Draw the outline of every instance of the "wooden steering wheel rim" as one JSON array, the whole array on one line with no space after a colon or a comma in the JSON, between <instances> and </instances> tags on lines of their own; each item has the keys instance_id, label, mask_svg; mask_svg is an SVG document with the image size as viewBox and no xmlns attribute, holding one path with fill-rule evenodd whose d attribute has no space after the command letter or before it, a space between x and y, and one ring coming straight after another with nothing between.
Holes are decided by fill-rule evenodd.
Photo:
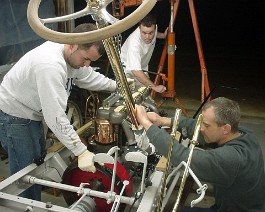
<instances>
[{"instance_id":1,"label":"wooden steering wheel rim","mask_svg":"<svg viewBox=\"0 0 265 212\"><path fill-rule=\"evenodd\" d=\"M120 33L128 29L137 23L149 13L156 3L156 0L144 0L142 4L132 13L128 16L121 20L113 24L103 28L96 30L88 32L78 33L66 33L55 31L45 27L38 16L38 11L41 0L30 0L28 6L27 12L27 16L29 24L33 30L37 34L44 39L59 43L66 44L78 44L91 43L99 40L103 40L110 37Z\"/></svg>"}]
</instances>

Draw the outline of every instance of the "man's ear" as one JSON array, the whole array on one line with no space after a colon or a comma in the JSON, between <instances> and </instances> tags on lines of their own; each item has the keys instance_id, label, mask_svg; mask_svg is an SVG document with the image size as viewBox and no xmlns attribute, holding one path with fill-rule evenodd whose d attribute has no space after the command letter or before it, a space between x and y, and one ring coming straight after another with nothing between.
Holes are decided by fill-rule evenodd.
<instances>
[{"instance_id":1,"label":"man's ear","mask_svg":"<svg viewBox=\"0 0 265 212\"><path fill-rule=\"evenodd\" d=\"M77 50L78 49L78 45L73 44L69 44L71 52L73 52Z\"/></svg>"},{"instance_id":2,"label":"man's ear","mask_svg":"<svg viewBox=\"0 0 265 212\"><path fill-rule=\"evenodd\" d=\"M223 126L224 134L229 134L231 131L231 125L230 124L226 124Z\"/></svg>"}]
</instances>

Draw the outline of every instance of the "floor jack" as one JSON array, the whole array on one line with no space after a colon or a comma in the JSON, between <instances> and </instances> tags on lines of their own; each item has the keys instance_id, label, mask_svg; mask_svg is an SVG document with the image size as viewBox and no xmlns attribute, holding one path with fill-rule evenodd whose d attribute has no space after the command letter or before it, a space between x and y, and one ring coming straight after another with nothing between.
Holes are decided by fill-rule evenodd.
<instances>
[{"instance_id":1,"label":"floor jack","mask_svg":"<svg viewBox=\"0 0 265 212\"><path fill-rule=\"evenodd\" d=\"M162 77L163 84L167 84L167 91L161 94L164 100L163 100L157 104L158 109L164 103L165 99L170 98L174 99L178 107L182 109L183 113L187 116L189 116L188 112L186 111L184 107L176 96L176 92L174 87L175 85L175 52L176 48L175 43L175 34L173 29L179 7L180 0L171 0L170 7L170 14L171 14L168 33L167 41L164 46L160 60L159 67L158 65L157 75L154 82L157 86ZM203 102L205 98L210 92L210 87L209 85L207 71L204 58L199 30L196 15L194 4L193 0L188 0L189 7L195 36L197 47L200 64L201 70L201 102ZM167 56L168 62L168 77L162 73L166 58ZM156 95L156 94L153 90L151 95L154 100Z\"/></svg>"}]
</instances>

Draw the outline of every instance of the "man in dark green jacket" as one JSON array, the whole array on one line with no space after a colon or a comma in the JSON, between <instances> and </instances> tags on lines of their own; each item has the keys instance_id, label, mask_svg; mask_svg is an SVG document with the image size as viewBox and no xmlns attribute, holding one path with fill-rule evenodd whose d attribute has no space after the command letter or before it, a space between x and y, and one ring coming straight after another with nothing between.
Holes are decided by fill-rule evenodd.
<instances>
[{"instance_id":1,"label":"man in dark green jacket","mask_svg":"<svg viewBox=\"0 0 265 212\"><path fill-rule=\"evenodd\" d=\"M223 211L240 212L244 211L255 212L265 212L265 181L264 164L261 147L257 138L253 132L246 128L239 126L240 118L240 110L239 106L236 102L223 97L219 97L205 104L202 110L202 122L198 139L199 144L216 144L217 148L207 150L203 151L195 149L192 157L191 168L195 174L200 180L210 183L214 186L215 205L213 207L215 211ZM164 130L159 128L159 126L171 126L173 119L166 117L161 117L154 112L147 113L142 106L136 106L136 114L138 122L145 128L148 137L151 142L162 155L167 156L169 144L171 139L170 135ZM187 161L190 149L177 142L175 142L172 152L171 163L176 166L183 161ZM187 127L189 139L192 137L197 120L181 117L177 130Z\"/></svg>"}]
</instances>

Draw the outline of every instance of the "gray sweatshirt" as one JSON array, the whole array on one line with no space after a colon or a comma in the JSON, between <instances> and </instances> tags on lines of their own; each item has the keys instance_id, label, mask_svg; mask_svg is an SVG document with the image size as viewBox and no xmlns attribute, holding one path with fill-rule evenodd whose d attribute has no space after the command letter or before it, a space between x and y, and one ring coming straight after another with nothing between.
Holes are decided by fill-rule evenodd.
<instances>
[{"instance_id":1,"label":"gray sweatshirt","mask_svg":"<svg viewBox=\"0 0 265 212\"><path fill-rule=\"evenodd\" d=\"M24 55L12 68L5 76L0 86L0 109L4 112L12 116L39 121L44 120L48 126L62 143L77 156L86 151L86 146L81 142L79 137L71 125L65 113L67 105L67 101L74 84L81 88L92 90L102 90L115 91L116 87L116 82L94 71L92 67L83 67L79 69L72 69L66 62L63 55L64 45L48 41Z\"/></svg>"}]
</instances>

